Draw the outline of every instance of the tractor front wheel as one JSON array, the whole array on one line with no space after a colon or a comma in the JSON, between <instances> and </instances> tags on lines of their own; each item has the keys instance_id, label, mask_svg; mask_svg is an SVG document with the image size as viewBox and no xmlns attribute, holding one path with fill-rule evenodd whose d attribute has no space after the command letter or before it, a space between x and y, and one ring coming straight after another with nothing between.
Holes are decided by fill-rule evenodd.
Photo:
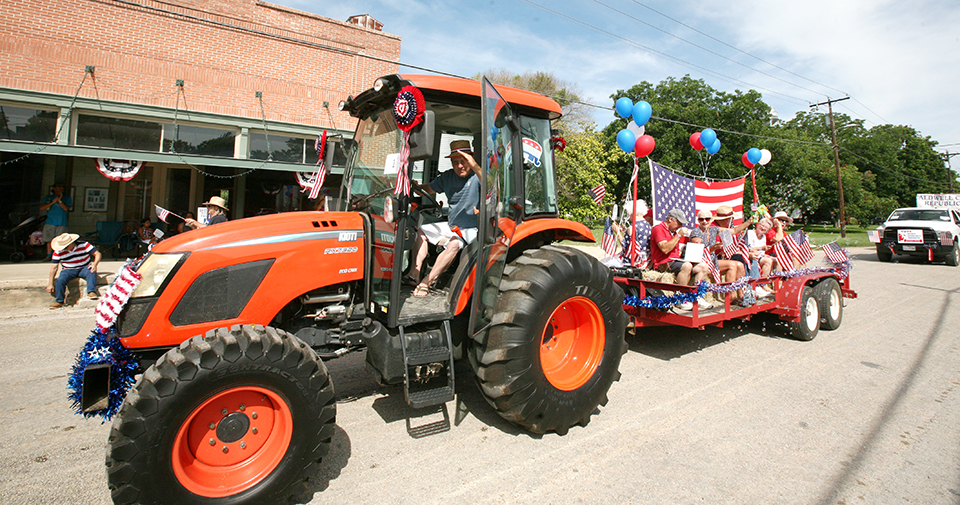
<instances>
[{"instance_id":1,"label":"tractor front wheel","mask_svg":"<svg viewBox=\"0 0 960 505\"><path fill-rule=\"evenodd\" d=\"M335 401L332 383L322 362L311 349L294 336L266 326L237 326L217 329L187 341L168 352L147 369L125 401L111 429L106 460L109 484L115 503L202 503L221 504L284 503L305 499L313 492L308 482L317 474L317 465L328 450L335 424Z\"/></svg>"},{"instance_id":2,"label":"tractor front wheel","mask_svg":"<svg viewBox=\"0 0 960 505\"><path fill-rule=\"evenodd\" d=\"M478 335L470 357L484 397L502 417L534 433L556 432L562 435L573 425L586 425L598 405L606 405L608 388L620 377L618 366L627 347L624 338L627 316L622 309L623 291L614 282L609 270L592 257L578 250L566 247L546 246L540 249L527 251L505 268L494 316L489 330Z\"/></svg>"}]
</instances>

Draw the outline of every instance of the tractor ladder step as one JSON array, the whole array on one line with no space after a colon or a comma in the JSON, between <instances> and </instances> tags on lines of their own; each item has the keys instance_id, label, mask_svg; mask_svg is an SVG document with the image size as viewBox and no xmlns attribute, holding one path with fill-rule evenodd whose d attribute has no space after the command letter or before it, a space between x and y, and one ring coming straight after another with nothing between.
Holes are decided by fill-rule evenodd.
<instances>
[{"instance_id":1,"label":"tractor ladder step","mask_svg":"<svg viewBox=\"0 0 960 505\"><path fill-rule=\"evenodd\" d=\"M404 390L407 403L414 408L421 408L445 403L455 398L454 379L454 364L453 349L449 321L444 321L440 329L417 333L405 333L403 326L398 327L405 365L404 372Z\"/></svg>"}]
</instances>

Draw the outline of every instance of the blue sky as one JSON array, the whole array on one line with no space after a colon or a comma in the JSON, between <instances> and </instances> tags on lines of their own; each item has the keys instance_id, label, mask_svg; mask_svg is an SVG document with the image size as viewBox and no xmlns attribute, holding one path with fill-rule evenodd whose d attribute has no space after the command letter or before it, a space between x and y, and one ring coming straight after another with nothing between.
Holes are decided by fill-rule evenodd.
<instances>
[{"instance_id":1,"label":"blue sky","mask_svg":"<svg viewBox=\"0 0 960 505\"><path fill-rule=\"evenodd\" d=\"M802 2L759 0L727 0L723 2L643 0L483 0L476 2L450 2L435 0L353 0L349 2L317 2L313 0L272 0L276 3L339 20L358 14L369 14L384 24L384 31L402 37L401 62L465 76L500 67L515 72L548 71L582 89L584 101L612 108L611 94L645 80L655 84L668 77L692 76L721 91L756 89L784 120L815 103L850 95L851 99L834 105L835 110L866 121L868 127L884 124L907 124L953 151L960 151L960 9L956 0L809 0ZM597 111L593 118L601 128L613 119L613 111ZM401 72L420 73L402 66ZM952 167L960 167L958 156Z\"/></svg>"}]
</instances>

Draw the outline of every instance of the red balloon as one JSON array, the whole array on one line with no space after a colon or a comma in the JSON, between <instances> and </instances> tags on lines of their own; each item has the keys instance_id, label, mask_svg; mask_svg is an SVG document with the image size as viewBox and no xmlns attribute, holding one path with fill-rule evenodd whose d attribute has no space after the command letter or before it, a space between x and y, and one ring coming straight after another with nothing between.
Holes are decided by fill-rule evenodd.
<instances>
[{"instance_id":1,"label":"red balloon","mask_svg":"<svg viewBox=\"0 0 960 505\"><path fill-rule=\"evenodd\" d=\"M755 164L750 162L747 155L747 152L744 152L742 156L742 161L744 165L748 168L752 169L755 165Z\"/></svg>"},{"instance_id":2,"label":"red balloon","mask_svg":"<svg viewBox=\"0 0 960 505\"><path fill-rule=\"evenodd\" d=\"M645 134L637 138L635 145L635 153L637 157L644 157L649 155L654 150L655 146L655 141L653 137Z\"/></svg>"},{"instance_id":3,"label":"red balloon","mask_svg":"<svg viewBox=\"0 0 960 505\"><path fill-rule=\"evenodd\" d=\"M691 135L689 141L691 147L698 151L702 150L704 147L700 141L700 132L696 132Z\"/></svg>"}]
</instances>

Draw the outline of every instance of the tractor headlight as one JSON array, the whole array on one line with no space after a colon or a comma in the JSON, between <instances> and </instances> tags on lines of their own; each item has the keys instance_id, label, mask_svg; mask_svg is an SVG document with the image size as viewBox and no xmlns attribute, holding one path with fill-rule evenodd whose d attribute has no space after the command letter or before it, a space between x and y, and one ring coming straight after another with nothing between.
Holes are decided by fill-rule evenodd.
<instances>
[{"instance_id":1,"label":"tractor headlight","mask_svg":"<svg viewBox=\"0 0 960 505\"><path fill-rule=\"evenodd\" d=\"M164 254L152 253L146 257L137 272L142 276L139 284L132 294L132 298L154 296L174 269L186 255L186 253Z\"/></svg>"}]
</instances>

